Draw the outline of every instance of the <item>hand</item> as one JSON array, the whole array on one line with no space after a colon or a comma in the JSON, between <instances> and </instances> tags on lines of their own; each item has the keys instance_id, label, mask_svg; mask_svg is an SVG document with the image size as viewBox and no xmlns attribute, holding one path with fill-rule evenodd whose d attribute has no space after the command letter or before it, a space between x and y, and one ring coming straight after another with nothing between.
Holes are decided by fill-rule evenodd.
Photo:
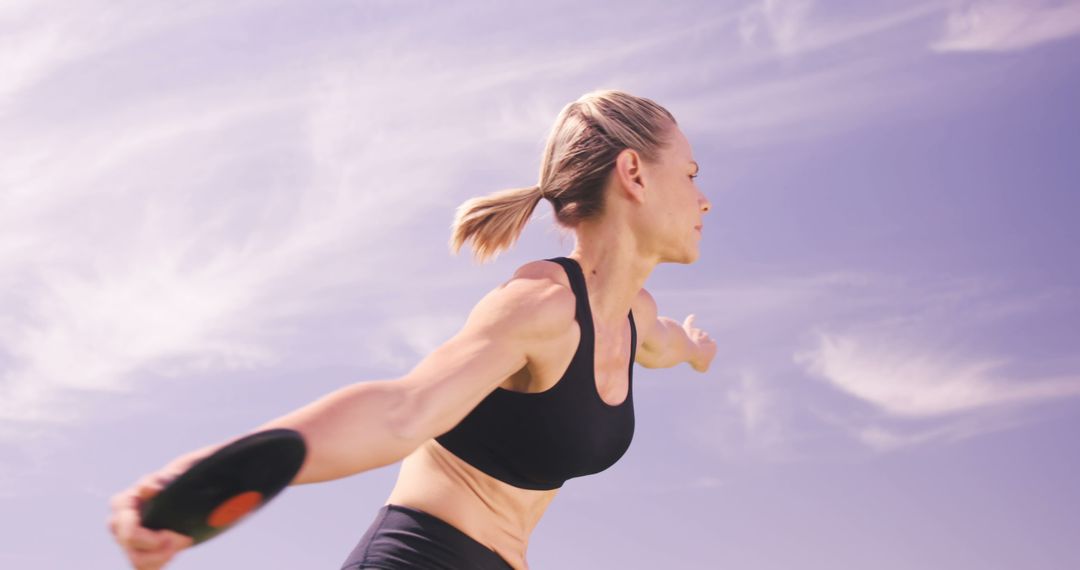
<instances>
[{"instance_id":1,"label":"hand","mask_svg":"<svg viewBox=\"0 0 1080 570\"><path fill-rule=\"evenodd\" d=\"M151 530L142 526L140 512L141 506L207 453L203 450L177 459L164 468L141 479L131 487L113 496L111 503L112 514L108 520L108 526L116 541L125 553L135 570L157 570L163 567L180 551L191 546L194 542L190 537L168 530Z\"/></svg>"},{"instance_id":2,"label":"hand","mask_svg":"<svg viewBox=\"0 0 1080 570\"><path fill-rule=\"evenodd\" d=\"M691 366L698 372L706 372L717 352L717 347L716 342L709 337L708 333L693 326L695 315L691 314L685 320L683 324L683 328L687 336L696 349L688 361Z\"/></svg>"}]
</instances>

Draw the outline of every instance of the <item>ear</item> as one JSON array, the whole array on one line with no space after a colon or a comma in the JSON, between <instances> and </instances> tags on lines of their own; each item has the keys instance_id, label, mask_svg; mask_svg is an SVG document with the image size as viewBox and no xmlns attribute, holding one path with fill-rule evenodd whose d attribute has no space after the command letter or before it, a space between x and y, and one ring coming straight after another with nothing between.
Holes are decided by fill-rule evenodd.
<instances>
[{"instance_id":1,"label":"ear","mask_svg":"<svg viewBox=\"0 0 1080 570\"><path fill-rule=\"evenodd\" d=\"M614 180L620 189L626 192L631 199L643 203L645 186L643 172L644 163L639 153L631 149L624 149L617 156L613 172Z\"/></svg>"}]
</instances>

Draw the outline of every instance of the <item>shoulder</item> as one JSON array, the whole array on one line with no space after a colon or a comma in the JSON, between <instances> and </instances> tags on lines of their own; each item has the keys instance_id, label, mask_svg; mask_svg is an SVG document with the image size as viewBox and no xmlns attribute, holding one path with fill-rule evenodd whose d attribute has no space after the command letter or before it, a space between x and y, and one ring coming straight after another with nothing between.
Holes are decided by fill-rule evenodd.
<instances>
[{"instance_id":1,"label":"shoulder","mask_svg":"<svg viewBox=\"0 0 1080 570\"><path fill-rule=\"evenodd\" d=\"M576 301L563 269L557 263L540 260L522 264L509 279L491 291L477 304L469 318L474 324L490 326L518 336L539 337L548 337L564 332L574 322Z\"/></svg>"}]
</instances>

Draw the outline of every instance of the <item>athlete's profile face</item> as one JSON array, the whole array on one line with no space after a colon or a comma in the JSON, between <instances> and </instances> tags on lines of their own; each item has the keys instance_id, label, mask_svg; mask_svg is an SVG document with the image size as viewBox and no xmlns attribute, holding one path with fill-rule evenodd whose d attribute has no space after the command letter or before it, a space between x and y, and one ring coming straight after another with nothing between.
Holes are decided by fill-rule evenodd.
<instances>
[{"instance_id":1,"label":"athlete's profile face","mask_svg":"<svg viewBox=\"0 0 1080 570\"><path fill-rule=\"evenodd\" d=\"M699 189L694 179L698 176L699 167L694 157L690 143L680 129L673 127L667 136L668 144L663 148L653 169L652 181L663 195L663 210L673 236L681 242L688 243L693 252L692 257L696 260L698 244L701 236L702 217L711 207L709 200Z\"/></svg>"}]
</instances>

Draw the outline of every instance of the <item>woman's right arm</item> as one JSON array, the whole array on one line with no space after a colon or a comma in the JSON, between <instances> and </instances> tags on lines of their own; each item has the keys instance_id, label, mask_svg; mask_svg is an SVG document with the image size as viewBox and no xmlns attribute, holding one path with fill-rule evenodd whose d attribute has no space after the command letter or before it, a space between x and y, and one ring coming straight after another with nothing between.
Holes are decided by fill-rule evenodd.
<instances>
[{"instance_id":1,"label":"woman's right arm","mask_svg":"<svg viewBox=\"0 0 1080 570\"><path fill-rule=\"evenodd\" d=\"M451 429L504 380L525 366L533 346L566 330L574 319L574 299L568 289L544 277L545 268L526 264L506 283L488 294L475 306L462 329L400 379L362 382L342 388L302 408L258 427L255 431L276 428L287 428L300 431L308 445L308 456L293 484L319 482L343 477L394 463L404 458L424 442Z\"/></svg>"},{"instance_id":2,"label":"woman's right arm","mask_svg":"<svg viewBox=\"0 0 1080 570\"><path fill-rule=\"evenodd\" d=\"M398 462L427 440L451 429L506 378L526 365L533 346L564 332L573 323L575 302L572 292L548 278L550 270L542 261L523 265L508 282L486 295L474 308L462 329L400 379L363 382L344 387L310 404L256 428L253 432L274 428L292 428L304 436L309 452L293 484L311 483L339 478ZM153 532L138 526L137 507L194 462L229 442L224 442L184 455L114 498L110 528L137 568L158 568L136 564L132 544L138 542L143 550L165 551L166 537L178 540L167 531ZM169 551L163 559L167 561L176 551ZM187 546L181 542L176 552Z\"/></svg>"}]
</instances>

